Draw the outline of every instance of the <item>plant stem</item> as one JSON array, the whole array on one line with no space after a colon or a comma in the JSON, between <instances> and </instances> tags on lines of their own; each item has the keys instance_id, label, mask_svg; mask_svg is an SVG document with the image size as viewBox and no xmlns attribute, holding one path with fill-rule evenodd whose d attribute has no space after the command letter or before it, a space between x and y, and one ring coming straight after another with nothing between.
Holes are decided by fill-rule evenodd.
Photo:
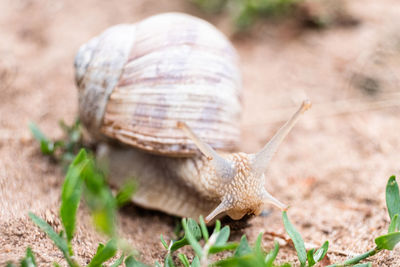
<instances>
[{"instance_id":1,"label":"plant stem","mask_svg":"<svg viewBox=\"0 0 400 267\"><path fill-rule=\"evenodd\" d=\"M328 267L336 267L347 266L352 265L358 263L362 260L374 255L380 251L382 250L377 247L367 252L356 256L341 263L327 266Z\"/></svg>"}]
</instances>

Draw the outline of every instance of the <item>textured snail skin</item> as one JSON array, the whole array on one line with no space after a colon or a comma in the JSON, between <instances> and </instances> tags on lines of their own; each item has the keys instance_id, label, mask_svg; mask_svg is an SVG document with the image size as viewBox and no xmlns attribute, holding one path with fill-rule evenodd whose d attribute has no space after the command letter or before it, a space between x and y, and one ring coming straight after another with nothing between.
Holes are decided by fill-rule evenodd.
<instances>
[{"instance_id":1,"label":"textured snail skin","mask_svg":"<svg viewBox=\"0 0 400 267\"><path fill-rule=\"evenodd\" d=\"M226 183L221 182L207 158L203 156L197 156L189 158L173 158L151 154L137 150L124 147L107 145L100 156L106 156L109 161L111 173L111 182L117 186L122 186L126 177L135 177L138 183L138 190L132 198L135 203L143 207L163 211L170 214L185 217L199 218L200 215L207 216L221 201L224 196L231 196L230 202L235 205L237 212L231 211L228 215L234 219L239 219L246 214L257 214L261 212L264 202L261 191L264 187L264 179L250 179L249 170L248 155L243 153L223 154L225 158L233 161L238 171L233 180Z\"/></svg>"}]
</instances>

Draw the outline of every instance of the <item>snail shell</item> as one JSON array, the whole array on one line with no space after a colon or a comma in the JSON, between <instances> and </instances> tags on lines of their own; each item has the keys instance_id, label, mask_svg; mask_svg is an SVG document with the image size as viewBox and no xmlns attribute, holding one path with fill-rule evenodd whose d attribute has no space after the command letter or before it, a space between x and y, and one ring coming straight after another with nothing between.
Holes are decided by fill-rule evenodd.
<instances>
[{"instance_id":1,"label":"snail shell","mask_svg":"<svg viewBox=\"0 0 400 267\"><path fill-rule=\"evenodd\" d=\"M93 135L100 133L125 143L153 153L177 156L185 156L196 153L197 149L194 145L190 145L184 133L176 127L176 121L184 121L194 129L199 137L217 150L232 151L238 144L240 133L239 125L241 110L241 78L237 62L236 52L227 39L209 23L187 15L175 13L168 13L151 17L135 24L118 25L110 28L81 47L75 61L77 83L80 90L79 106L80 118Z\"/></svg>"},{"instance_id":2,"label":"snail shell","mask_svg":"<svg viewBox=\"0 0 400 267\"><path fill-rule=\"evenodd\" d=\"M161 210L171 214L196 218L200 215L206 216L207 222L219 215L226 214L237 220L247 214L260 213L265 202L270 201L281 207L286 207L269 194L264 187L264 172L269 161L283 138L291 129L301 113L311 105L307 101L261 151L255 154L229 153L238 145L240 133L239 126L241 110L241 79L236 52L228 40L212 25L198 18L178 13L168 13L151 17L135 24L125 24L112 27L82 46L75 59L76 79L79 90L79 113L81 120L92 136L99 139L117 140L126 147L107 145L100 154L106 155L110 163L111 182L120 185L126 177L133 176L139 181L138 190L132 199L135 203L148 208ZM219 154L215 150L224 152Z\"/></svg>"}]
</instances>

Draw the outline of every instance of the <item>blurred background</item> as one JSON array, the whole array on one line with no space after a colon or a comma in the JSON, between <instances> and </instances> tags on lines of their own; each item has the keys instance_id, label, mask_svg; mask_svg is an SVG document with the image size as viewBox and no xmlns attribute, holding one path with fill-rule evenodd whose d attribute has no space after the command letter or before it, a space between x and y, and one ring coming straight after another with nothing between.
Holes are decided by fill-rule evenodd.
<instances>
[{"instance_id":1,"label":"blurred background","mask_svg":"<svg viewBox=\"0 0 400 267\"><path fill-rule=\"evenodd\" d=\"M51 138L62 135L56 124L61 118L71 123L77 115L77 94L74 82L73 60L79 46L112 25L120 23L132 23L161 12L184 12L207 20L228 36L239 53L244 86L241 151L250 152L258 150L288 117L306 96L313 101L313 108L304 116L284 143L271 164L267 177L268 190L282 201L291 204L293 217L304 237L311 241L328 239L334 249L361 252L373 244L371 230L381 234L389 223L384 206L384 189L388 176L399 172L400 131L400 3L396 0L302 0L122 0L118 1L88 0L73 1L61 0L0 0L0 256L0 264L23 254L25 242L34 243L38 250L48 251L47 257L40 260L50 262L60 256L51 245L40 242L42 238L25 216L29 210L44 216L57 225L59 195L63 174L54 164L42 158L27 126L30 121L35 121ZM149 234L172 233L174 219L161 213L145 212L133 206L121 213L121 231L141 253L145 262L151 263L162 258L162 248L158 241L146 238ZM250 219L251 226L242 231L254 238L262 230L283 231L279 212L272 212L270 216ZM89 229L89 220L83 221L78 230L81 249L78 258L84 262L99 236ZM374 260L380 266L394 266L393 262L400 262L398 250ZM265 247L272 246L272 241L265 237ZM83 209L80 216L88 217Z\"/></svg>"}]
</instances>

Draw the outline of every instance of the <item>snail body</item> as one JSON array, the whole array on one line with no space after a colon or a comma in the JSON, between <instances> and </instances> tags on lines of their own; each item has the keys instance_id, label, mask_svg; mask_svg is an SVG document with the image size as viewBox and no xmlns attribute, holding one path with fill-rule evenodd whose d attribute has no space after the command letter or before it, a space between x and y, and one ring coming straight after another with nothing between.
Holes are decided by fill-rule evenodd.
<instances>
[{"instance_id":1,"label":"snail body","mask_svg":"<svg viewBox=\"0 0 400 267\"><path fill-rule=\"evenodd\" d=\"M311 105L306 101L301 107L261 151L255 154L231 153L238 144L240 135L239 125L241 110L241 80L236 52L228 40L210 24L200 19L179 13L167 13L151 17L135 24L125 24L112 27L82 46L75 59L76 79L79 90L79 116L86 128L94 138L104 141L116 140L125 146L108 145L104 151L110 161L111 183L122 184L122 179L130 175L138 179L138 190L132 200L142 206L180 216L188 216L196 218L200 215L207 216L205 221L210 221L215 217L226 213L235 220L247 214L259 214L267 200L281 207L286 207L264 189L264 172L269 160L286 134L290 131L300 114Z\"/></svg>"}]
</instances>

